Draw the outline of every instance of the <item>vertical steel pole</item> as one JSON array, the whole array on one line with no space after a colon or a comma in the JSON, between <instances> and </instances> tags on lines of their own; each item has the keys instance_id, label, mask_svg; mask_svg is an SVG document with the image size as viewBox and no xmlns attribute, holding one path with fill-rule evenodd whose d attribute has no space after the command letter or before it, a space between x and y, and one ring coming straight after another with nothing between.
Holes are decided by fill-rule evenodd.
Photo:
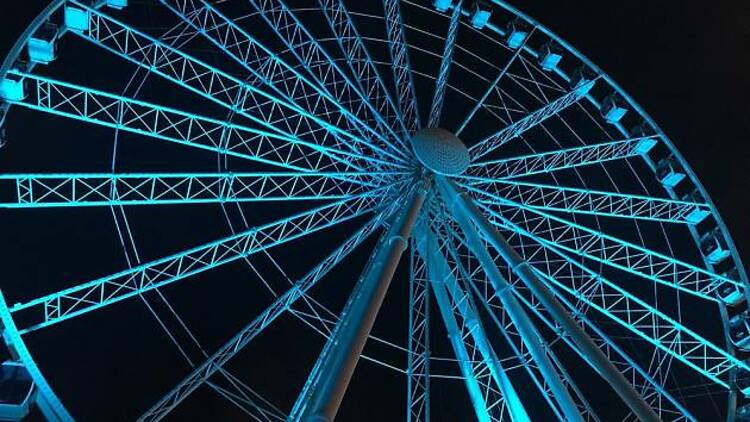
<instances>
[{"instance_id":1,"label":"vertical steel pole","mask_svg":"<svg viewBox=\"0 0 750 422\"><path fill-rule=\"evenodd\" d=\"M298 399L290 416L290 420L309 422L330 422L334 419L384 298L401 256L408 245L408 239L425 198L427 187L422 181L422 186L416 187L411 193L405 207L399 213L377 245L370 260L343 311L339 322L325 346Z\"/></svg>"},{"instance_id":2,"label":"vertical steel pole","mask_svg":"<svg viewBox=\"0 0 750 422\"><path fill-rule=\"evenodd\" d=\"M576 405L551 362L546 350L548 346L543 338L512 292L512 288L499 271L489 253L483 244L480 236L471 220L471 216L463 208L455 190L447 179L441 176L435 176L438 188L454 218L458 223L464 233L469 247L479 262L495 289L497 295L514 324L553 394L567 420L583 422L583 419Z\"/></svg>"},{"instance_id":3,"label":"vertical steel pole","mask_svg":"<svg viewBox=\"0 0 750 422\"><path fill-rule=\"evenodd\" d=\"M431 284L448 331L449 338L453 341L463 342L462 332L457 328L455 319L452 313L454 309L460 313L463 320L493 379L501 392L511 416L511 420L515 422L527 422L531 420L511 380L502 366L487 337L483 325L471 299L470 293L463 290L454 276L446 259L440 250L440 246L434 233L425 222L419 222L416 229L416 234L419 238L417 244L426 263ZM489 413L480 393L480 400L473 400L484 405L484 414ZM454 306L451 305L446 290L453 299ZM466 356L456 356L460 360Z\"/></svg>"},{"instance_id":4,"label":"vertical steel pole","mask_svg":"<svg viewBox=\"0 0 750 422\"><path fill-rule=\"evenodd\" d=\"M459 192L452 182L442 177L438 177L437 184L441 193L457 215L462 216L474 228L471 221L475 223L494 247L555 320L571 338L587 358L587 362L604 378L638 418L643 421L659 421L659 418L651 408L576 322L534 272L533 268L513 249L507 241L477 208L464 192Z\"/></svg>"}]
</instances>

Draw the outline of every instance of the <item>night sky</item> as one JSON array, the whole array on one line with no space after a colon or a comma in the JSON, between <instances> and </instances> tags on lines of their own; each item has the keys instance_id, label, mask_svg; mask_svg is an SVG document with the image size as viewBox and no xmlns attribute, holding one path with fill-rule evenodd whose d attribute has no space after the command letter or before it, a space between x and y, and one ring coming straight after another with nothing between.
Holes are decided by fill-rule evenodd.
<instances>
[{"instance_id":1,"label":"night sky","mask_svg":"<svg viewBox=\"0 0 750 422\"><path fill-rule=\"evenodd\" d=\"M512 2L573 45L616 80L660 125L695 171L721 213L745 262L750 262L750 179L745 175L750 159L750 119L746 100L750 95L750 3L742 1L641 1L550 0ZM65 323L55 333L29 336L33 353L44 354L44 365L63 399L70 399L72 413L88 420L131 420L190 370L141 303L134 300L115 305L116 312L96 314ZM0 284L11 282L16 293L26 288L27 297L50 291L46 279L85 280L122 269L123 255L109 213L68 210L57 216L51 211L38 212L40 219L27 229L30 219L17 218L17 212L0 214L0 232L5 233L2 250L14 248L13 258L4 257L0 262L10 272ZM188 289L165 288L165 295L196 332L209 354L268 303L268 294L236 283L252 274L244 262L192 280ZM253 367L250 383L286 410L293 401L306 368L312 366L323 339L301 325L297 319L283 317L230 366L239 374ZM158 209L158 225L146 209L127 214L142 236L138 239L142 262L228 233L226 223L220 209L191 208L190 212L172 212L175 208ZM402 414L403 379L367 363L361 364L342 407L339 420L377 421L394 420ZM23 171L26 164L35 169L55 169L57 159L72 159L78 166L97 165L89 171L108 171L111 144L101 145L85 140L71 148L72 138L63 133L62 142L50 143L55 125L34 128L45 148L35 150L38 156L19 163L13 158L0 157L0 172ZM0 1L0 55L4 55L47 0ZM243 419L240 414L207 388L201 388L173 413L174 420ZM325 305L339 310L367 256L360 253L336 271L334 277L346 287L326 290ZM288 249L272 253L280 263L290 263L288 276L294 279L324 254L293 243ZM170 154L185 151L171 145L151 150L127 149L127 135L123 135L123 154L138 157L145 168L164 170ZM470 409L467 403L453 406L448 400L460 389L448 388L435 392L434 420L462 420ZM386 333L388 327L399 327L406 315L401 302L388 297L374 334ZM325 249L342 241L355 224L312 237L310 243ZM274 288L281 290L286 283L266 258L251 259L262 274L276 273ZM279 209L265 209L247 218L268 222ZM188 154L180 165L189 170L203 158ZM393 290L403 298L407 285L394 281ZM128 71L103 63L114 74L122 72L124 85ZM187 354L200 362L200 351L193 347ZM146 298L157 308L160 300L152 294ZM210 162L199 170L216 170L215 162ZM16 280L22 277L29 285L20 286ZM405 275L406 258L398 271ZM81 49L73 60L87 56ZM107 79L92 78L91 86ZM167 237L166 233L180 233L182 237ZM112 133L91 131L110 138ZM29 148L11 151L31 153ZM217 220L219 224L199 224Z\"/></svg>"}]
</instances>

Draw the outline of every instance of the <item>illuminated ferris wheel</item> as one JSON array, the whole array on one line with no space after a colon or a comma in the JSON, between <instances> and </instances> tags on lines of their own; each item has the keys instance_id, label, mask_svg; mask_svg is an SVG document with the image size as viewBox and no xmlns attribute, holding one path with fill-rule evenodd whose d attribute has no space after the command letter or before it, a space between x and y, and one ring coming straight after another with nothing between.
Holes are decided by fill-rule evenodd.
<instances>
[{"instance_id":1,"label":"illuminated ferris wheel","mask_svg":"<svg viewBox=\"0 0 750 422\"><path fill-rule=\"evenodd\" d=\"M463 420L693 420L750 418L745 396L750 394L750 330L745 271L725 226L695 174L651 118L601 70L543 26L503 1L187 0L54 0L31 24L7 56L0 71L0 220L5 237L0 318L9 356L0 369L0 418L20 420L35 406L49 420L88 419L96 402L72 373L113 374L122 363L115 337L138 349L137 361L174 381L164 386L154 372L138 376L155 395L132 415L144 421L167 419L205 390L251 420L332 421L362 370L384 374L402 399L374 404L399 409L408 421L447 420L446 405L464 407ZM231 366L264 340L292 361L278 371L264 367L274 354L257 353L250 364ZM84 341L89 354L79 368L59 356ZM134 402L116 391L120 376L102 376L112 384L96 393ZM284 399L279 384L296 392ZM144 320L158 335L148 336Z\"/></svg>"}]
</instances>

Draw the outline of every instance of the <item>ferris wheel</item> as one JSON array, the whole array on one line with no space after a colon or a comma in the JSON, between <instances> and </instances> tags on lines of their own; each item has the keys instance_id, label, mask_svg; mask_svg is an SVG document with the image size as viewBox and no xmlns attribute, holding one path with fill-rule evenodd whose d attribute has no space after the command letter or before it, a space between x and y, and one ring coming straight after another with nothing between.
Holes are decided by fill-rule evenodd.
<instances>
[{"instance_id":1,"label":"ferris wheel","mask_svg":"<svg viewBox=\"0 0 750 422\"><path fill-rule=\"evenodd\" d=\"M21 36L0 67L0 224L5 237L0 286L0 322L8 355L0 370L0 419L19 420L36 411L52 422L79 419L185 419L208 402L228 408L226 415L262 421L325 421L399 417L412 422L431 420L750 420L750 328L745 271L729 234L703 186L665 133L608 75L547 28L503 1L421 0L349 1L345 0L53 0Z\"/></svg>"}]
</instances>

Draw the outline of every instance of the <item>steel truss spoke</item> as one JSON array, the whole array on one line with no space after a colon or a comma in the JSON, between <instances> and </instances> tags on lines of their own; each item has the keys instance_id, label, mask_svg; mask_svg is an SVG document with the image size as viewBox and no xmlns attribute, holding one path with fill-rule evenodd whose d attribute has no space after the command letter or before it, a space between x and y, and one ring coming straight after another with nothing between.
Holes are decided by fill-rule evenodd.
<instances>
[{"instance_id":1,"label":"steel truss spoke","mask_svg":"<svg viewBox=\"0 0 750 422\"><path fill-rule=\"evenodd\" d=\"M445 93L451 66L453 59L453 53L457 37L460 20L462 13L462 6L463 0L459 0L453 7L453 9L450 20L448 32L446 38L441 63L436 81L428 123L428 127L439 127L441 113L444 101Z\"/></svg>"},{"instance_id":2,"label":"steel truss spoke","mask_svg":"<svg viewBox=\"0 0 750 422\"><path fill-rule=\"evenodd\" d=\"M484 156L494 151L502 145L520 136L528 130L540 124L545 120L557 114L568 107L578 102L581 98L585 97L594 85L595 81L592 80L581 84L566 94L535 111L528 114L524 117L501 130L487 137L469 148L473 162Z\"/></svg>"},{"instance_id":3,"label":"steel truss spoke","mask_svg":"<svg viewBox=\"0 0 750 422\"><path fill-rule=\"evenodd\" d=\"M561 290L619 324L623 327L725 388L729 387L727 381L722 379L731 369L740 368L750 370L750 366L652 306L574 259L558 245L535 236L519 226L495 220L493 224L521 235L533 241L515 245L517 250L524 255L540 275Z\"/></svg>"},{"instance_id":4,"label":"steel truss spoke","mask_svg":"<svg viewBox=\"0 0 750 422\"><path fill-rule=\"evenodd\" d=\"M371 105L375 108L376 116L383 116L375 122L381 130L388 130L398 141L401 146L408 149L405 140L409 138L415 121L418 125L418 116L416 116L416 109L399 110L393 101L375 63L371 57L342 0L318 0L321 10L325 15L329 25L336 37L338 43L346 57L349 67L355 76L362 92L375 102ZM398 137L397 132L401 132L402 136Z\"/></svg>"},{"instance_id":5,"label":"steel truss spoke","mask_svg":"<svg viewBox=\"0 0 750 422\"><path fill-rule=\"evenodd\" d=\"M201 365L197 367L173 389L140 417L139 421L156 421L162 419L191 393L224 365L277 318L292 307L294 303L304 296L322 278L354 249L384 223L388 217L396 208L397 200L389 208L385 209L374 217L305 275L294 283L292 288L278 298L226 343Z\"/></svg>"},{"instance_id":6,"label":"steel truss spoke","mask_svg":"<svg viewBox=\"0 0 750 422\"><path fill-rule=\"evenodd\" d=\"M678 420L682 418L692 421L698 420L659 383L645 370L616 344L608 335L581 312L566 298L554 289L552 289L556 296L577 319L583 323L582 327L620 372L635 386L646 401L650 403L652 408L659 411L659 415L663 420L668 416L672 420ZM554 322L540 312L536 313L551 330L556 328ZM561 338L574 350L583 357L579 349L572 343L568 337L564 336ZM534 306L531 302L524 298L524 302L535 310L539 310L539 306ZM664 409L666 405L672 407Z\"/></svg>"},{"instance_id":7,"label":"steel truss spoke","mask_svg":"<svg viewBox=\"0 0 750 422\"><path fill-rule=\"evenodd\" d=\"M176 204L227 202L323 200L343 199L366 193L379 183L381 175L374 173L134 173L130 174L12 174L0 175L0 208L78 207L85 206Z\"/></svg>"},{"instance_id":8,"label":"steel truss spoke","mask_svg":"<svg viewBox=\"0 0 750 422\"><path fill-rule=\"evenodd\" d=\"M558 419L563 420L564 415L554 397L554 393L537 366L533 362L520 334L495 292L490 281L477 260L468 250L465 241L450 225L444 226L445 235L444 240L452 265L471 288L474 292L513 351L518 361L518 365L524 368ZM591 420L598 421L599 419L582 393L555 355L550 346L547 350L548 356L562 376L563 385L569 390L577 408L584 420ZM514 292L520 289L520 285L514 279L514 275L506 273L509 279L514 286ZM463 248L463 252L459 252L457 245ZM487 243L483 242L485 248L489 250Z\"/></svg>"},{"instance_id":9,"label":"steel truss spoke","mask_svg":"<svg viewBox=\"0 0 750 422\"><path fill-rule=\"evenodd\" d=\"M43 112L127 131L133 133L290 169L303 170L361 170L372 163L379 164L386 163L381 160L330 147L308 142L300 139L215 119L109 93L32 74L10 71L25 80L30 86L30 95L19 101L10 101L16 104Z\"/></svg>"},{"instance_id":10,"label":"steel truss spoke","mask_svg":"<svg viewBox=\"0 0 750 422\"><path fill-rule=\"evenodd\" d=\"M263 91L165 44L151 37L107 16L96 10L71 0L71 3L86 10L90 17L88 30L77 34L81 37L111 52L185 88L240 114L260 125L283 136L293 138L312 139L315 144L328 146L335 149L348 150L356 154L362 153L360 147L374 148L378 156L387 155L399 162L403 160L377 148L283 100Z\"/></svg>"},{"instance_id":11,"label":"steel truss spoke","mask_svg":"<svg viewBox=\"0 0 750 422\"><path fill-rule=\"evenodd\" d=\"M313 83L214 7L202 0L194 1L160 0L186 23L203 34L221 50L248 70L253 77L245 83L250 83L254 86L265 86L269 87L291 104L304 110L312 115L325 119L325 121L350 133L356 132L369 139L373 145L372 137L383 137L360 120L325 90Z\"/></svg>"},{"instance_id":12,"label":"steel truss spoke","mask_svg":"<svg viewBox=\"0 0 750 422\"><path fill-rule=\"evenodd\" d=\"M307 30L282 0L248 0L266 22L275 32L301 64L304 64L317 83L328 91L337 101L352 111L389 140L382 141L381 149L409 161L408 155L399 147L400 143L389 123L395 123L396 116L389 111L392 110L387 92L361 92L356 83L352 81L323 48L314 36ZM344 6L325 3L327 7L339 6L337 10ZM332 14L329 9L323 8L327 15ZM335 15L340 20L343 15ZM336 23L342 23L337 19Z\"/></svg>"},{"instance_id":13,"label":"steel truss spoke","mask_svg":"<svg viewBox=\"0 0 750 422\"><path fill-rule=\"evenodd\" d=\"M680 415L685 415L688 420L696 419L645 370L619 347L615 343L606 333L588 319L584 313L567 299L558 294L557 298L565 305L580 323L587 333L615 366L641 393L645 401L656 400L662 405L653 408L666 412L673 412ZM474 283L474 291L482 299L491 315L498 315L494 318L502 332L513 333L514 328L493 291L489 282L475 258L468 253L461 253L460 257L472 271L463 270ZM529 290L523 286L515 273L507 268L501 257L497 256L494 260L498 267L504 269L514 287L514 294L530 309L554 332L558 332L560 328ZM518 240L519 245L515 247L525 258L535 262L540 262L532 255L540 249L530 246ZM578 393L574 396L580 400L579 408L583 414L589 413L596 419L582 394ZM563 341L584 359L586 358L575 343L567 336L559 336ZM451 235L465 248L465 241L452 230ZM520 339L506 336L512 346L516 343L520 343ZM662 407L670 404L675 410L671 411ZM589 297L595 290L591 289L585 293ZM522 350L521 344L516 349ZM573 381L566 377L567 382ZM541 273L542 277L549 277Z\"/></svg>"},{"instance_id":14,"label":"steel truss spoke","mask_svg":"<svg viewBox=\"0 0 750 422\"><path fill-rule=\"evenodd\" d=\"M495 265L489 251L485 246L477 228L480 224L476 215L466 202L466 198L457 192L449 179L439 176L436 183L447 210L463 232L471 252L478 260L483 270L487 275L495 292L517 329L530 353L553 392L554 396L566 418L572 421L583 421L582 417L574 401L564 383L560 374L553 365L547 351L549 347L543 337L513 294L511 286Z\"/></svg>"},{"instance_id":15,"label":"steel truss spoke","mask_svg":"<svg viewBox=\"0 0 750 422\"><path fill-rule=\"evenodd\" d=\"M476 351L471 337L465 331L466 325L459 326L456 316L450 311L450 304L443 286L432 289L438 303L443 305L438 307L448 334L448 338L454 351L458 365L460 370L477 418L480 422L501 421L505 410L505 403L500 392L497 388L483 360L474 358L472 354ZM425 279L427 283L432 284L426 273L426 264L423 257L416 257L418 267L424 273L419 276Z\"/></svg>"},{"instance_id":16,"label":"steel truss spoke","mask_svg":"<svg viewBox=\"0 0 750 422\"><path fill-rule=\"evenodd\" d=\"M558 186L509 180L499 180L494 182L481 181L470 186L464 185L467 189L488 198L480 202L489 203L505 199L539 210L589 214L600 216L642 219L678 223L696 223L711 212L708 204L679 201L661 198Z\"/></svg>"},{"instance_id":17,"label":"steel truss spoke","mask_svg":"<svg viewBox=\"0 0 750 422\"><path fill-rule=\"evenodd\" d=\"M669 256L662 254L559 217L504 200L502 205L491 205L479 204L491 217L496 223L507 227L511 226L540 240L563 250L630 273L696 296L713 301L719 300L713 293L723 284L730 283L742 289L742 283L711 272Z\"/></svg>"},{"instance_id":18,"label":"steel truss spoke","mask_svg":"<svg viewBox=\"0 0 750 422\"><path fill-rule=\"evenodd\" d=\"M22 316L27 325L20 331L24 333L46 327L166 285L196 274L304 236L356 217L374 209L380 205L377 191L312 209L295 215L249 229L241 233L208 243L107 276L11 307L11 312Z\"/></svg>"},{"instance_id":19,"label":"steel truss spoke","mask_svg":"<svg viewBox=\"0 0 750 422\"><path fill-rule=\"evenodd\" d=\"M407 128L407 136L421 128L418 104L409 60L408 45L405 34L399 0L383 0L385 15L386 30L391 57L391 67L393 72L399 109Z\"/></svg>"},{"instance_id":20,"label":"steel truss spoke","mask_svg":"<svg viewBox=\"0 0 750 422\"><path fill-rule=\"evenodd\" d=\"M647 136L607 142L603 143L509 158L475 163L469 167L469 176L458 176L461 178L488 181L517 177L566 169L587 165L603 163L608 161L622 159L637 156L644 152L644 143L649 143L656 137Z\"/></svg>"},{"instance_id":21,"label":"steel truss spoke","mask_svg":"<svg viewBox=\"0 0 750 422\"><path fill-rule=\"evenodd\" d=\"M470 294L462 289L453 273L433 232L423 223L418 232L417 247L425 262L430 279L430 284L446 326L450 342L462 342L469 358L475 363L462 362L458 365L472 366L471 372L464 370L464 373L472 373L478 385L482 386L481 399L473 398L474 405L478 415L492 415L492 419L502 419L503 404L514 421L530 421L529 417L511 381L489 342ZM460 361L464 351L459 349L457 344L454 348ZM489 377L488 381L483 379ZM479 405L484 406L477 409Z\"/></svg>"},{"instance_id":22,"label":"steel truss spoke","mask_svg":"<svg viewBox=\"0 0 750 422\"><path fill-rule=\"evenodd\" d=\"M305 383L290 413L290 420L295 421L322 420L334 420L386 294L403 252L406 248L415 222L421 211L430 182L421 175L416 175L411 181L406 200L401 202L400 208L391 221L386 231L382 234L340 314L340 319L323 348Z\"/></svg>"},{"instance_id":23,"label":"steel truss spoke","mask_svg":"<svg viewBox=\"0 0 750 422\"><path fill-rule=\"evenodd\" d=\"M430 345L430 304L429 283L423 261L416 256L416 246L414 237L411 238L410 259L409 312L409 331L407 381L407 422L430 422L430 360L431 356Z\"/></svg>"}]
</instances>

